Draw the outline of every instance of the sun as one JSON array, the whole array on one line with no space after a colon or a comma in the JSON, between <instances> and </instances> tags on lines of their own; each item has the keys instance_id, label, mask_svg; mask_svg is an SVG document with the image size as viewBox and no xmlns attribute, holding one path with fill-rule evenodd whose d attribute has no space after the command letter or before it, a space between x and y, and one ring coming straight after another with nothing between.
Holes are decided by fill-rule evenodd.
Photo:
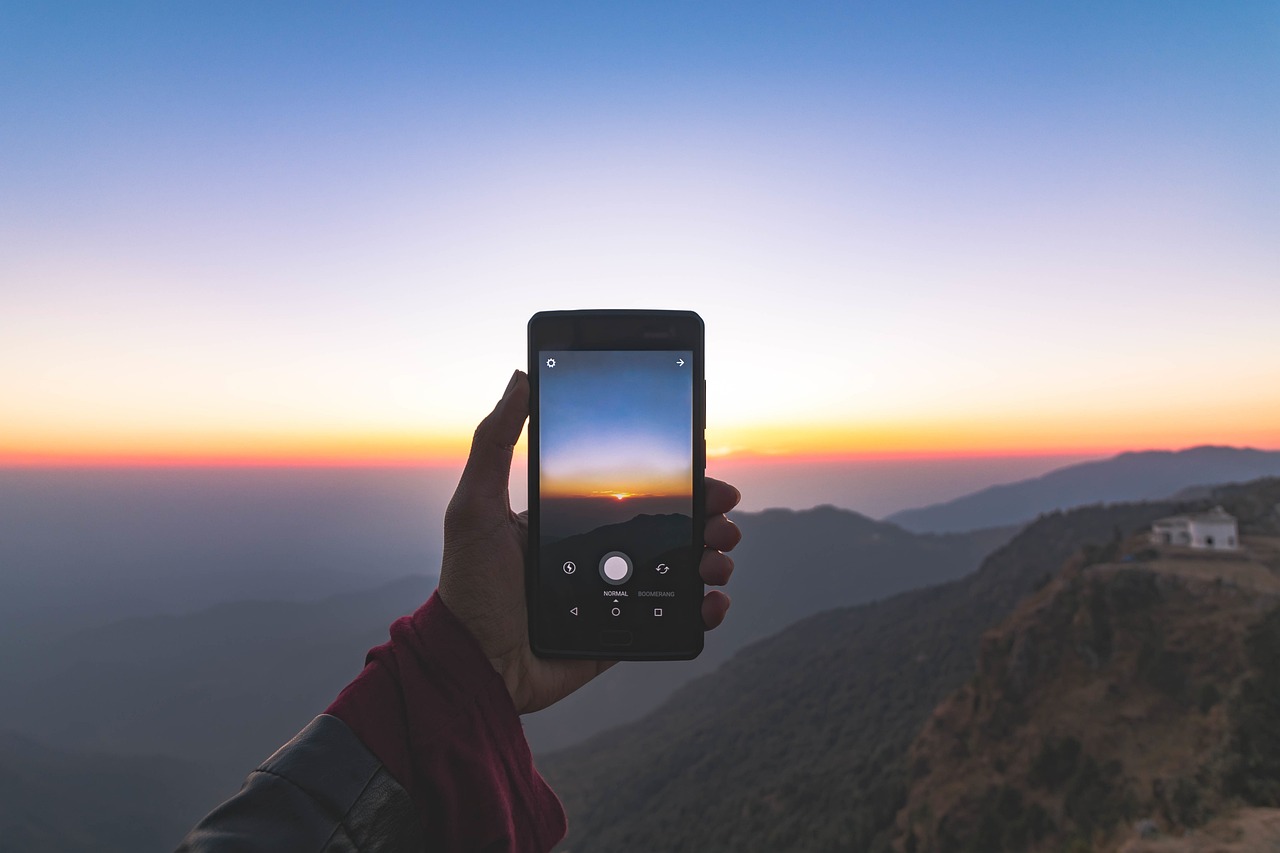
<instances>
[{"instance_id":1,"label":"sun","mask_svg":"<svg viewBox=\"0 0 1280 853\"><path fill-rule=\"evenodd\" d=\"M637 497L637 493L622 491L610 491L605 489L590 492L593 497L604 498L611 498L617 501L623 501L633 497Z\"/></svg>"}]
</instances>

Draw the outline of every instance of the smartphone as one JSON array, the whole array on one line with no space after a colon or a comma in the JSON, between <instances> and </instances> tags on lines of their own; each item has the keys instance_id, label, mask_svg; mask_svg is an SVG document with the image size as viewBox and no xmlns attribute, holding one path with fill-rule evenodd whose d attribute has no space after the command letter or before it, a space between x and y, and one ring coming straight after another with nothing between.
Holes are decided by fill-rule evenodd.
<instances>
[{"instance_id":1,"label":"smartphone","mask_svg":"<svg viewBox=\"0 0 1280 853\"><path fill-rule=\"evenodd\" d=\"M705 445L704 325L698 314L686 311L597 310L537 313L529 322L530 425L529 430L529 540L526 583L531 647L538 656L635 660L691 659L703 650L701 556L703 552Z\"/></svg>"}]
</instances>

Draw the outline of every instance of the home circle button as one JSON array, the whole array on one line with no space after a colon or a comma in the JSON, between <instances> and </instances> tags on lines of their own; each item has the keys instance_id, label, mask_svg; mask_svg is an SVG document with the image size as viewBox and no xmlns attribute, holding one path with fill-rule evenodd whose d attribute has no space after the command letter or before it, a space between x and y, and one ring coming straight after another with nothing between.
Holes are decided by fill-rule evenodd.
<instances>
[{"instance_id":1,"label":"home circle button","mask_svg":"<svg viewBox=\"0 0 1280 853\"><path fill-rule=\"evenodd\" d=\"M600 574L606 582L616 585L620 585L626 582L631 577L633 569L632 561L625 553L618 551L611 551L603 556L599 565Z\"/></svg>"}]
</instances>

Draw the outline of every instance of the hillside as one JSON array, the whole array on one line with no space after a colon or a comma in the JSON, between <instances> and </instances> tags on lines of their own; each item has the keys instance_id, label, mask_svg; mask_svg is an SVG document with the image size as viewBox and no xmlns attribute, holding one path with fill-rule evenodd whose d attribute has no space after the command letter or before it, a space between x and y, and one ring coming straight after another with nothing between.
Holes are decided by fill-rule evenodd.
<instances>
[{"instance_id":1,"label":"hillside","mask_svg":"<svg viewBox=\"0 0 1280 853\"><path fill-rule=\"evenodd\" d=\"M913 778L907 802L896 817L896 850L992 853L999 851L1223 849L1221 831L1230 824L1241 834L1240 806L1280 808L1280 742L1276 739L1274 714L1280 695L1280 538L1258 535L1243 538L1243 554L1209 554L1149 547L1144 536L1093 555L1113 562L1074 564L983 639L977 674L936 709L909 752ZM1280 819L1280 813L1254 810L1245 823ZM1268 849L1280 842L1280 829L1273 829Z\"/></svg>"},{"instance_id":2,"label":"hillside","mask_svg":"<svg viewBox=\"0 0 1280 853\"><path fill-rule=\"evenodd\" d=\"M1088 507L1042 517L985 560L980 569L965 578L865 605L822 612L747 648L714 673L687 686L647 717L555 754L539 764L569 809L570 831L563 849L599 851L662 850L883 850L907 783L906 750L934 706L971 675L980 635L1087 544L1108 542L1117 528L1131 532L1174 510L1171 504ZM833 571L858 572L857 561L836 553Z\"/></svg>"},{"instance_id":3,"label":"hillside","mask_svg":"<svg viewBox=\"0 0 1280 853\"><path fill-rule=\"evenodd\" d=\"M1204 491L1183 491L1212 484L1250 481L1262 477L1280 476L1280 452L1241 448L1203 446L1176 452L1154 451L1124 453L1111 458L1061 468L1037 478L992 487L943 503L895 513L884 519L916 532L950 532L1023 523L1041 513L1089 504L1168 499L1181 491L1186 499L1203 498Z\"/></svg>"}]
</instances>

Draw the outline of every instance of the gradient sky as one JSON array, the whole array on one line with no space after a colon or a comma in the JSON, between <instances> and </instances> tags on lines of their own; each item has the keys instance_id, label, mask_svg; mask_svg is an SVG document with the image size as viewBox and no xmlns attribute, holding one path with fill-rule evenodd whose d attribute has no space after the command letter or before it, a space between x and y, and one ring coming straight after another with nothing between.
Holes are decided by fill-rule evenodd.
<instances>
[{"instance_id":1,"label":"gradient sky","mask_svg":"<svg viewBox=\"0 0 1280 853\"><path fill-rule=\"evenodd\" d=\"M542 356L555 360L554 368L539 363L541 417L540 480L543 497L642 497L692 494L692 352L573 352L545 351Z\"/></svg>"},{"instance_id":2,"label":"gradient sky","mask_svg":"<svg viewBox=\"0 0 1280 853\"><path fill-rule=\"evenodd\" d=\"M537 310L594 307L689 308L706 319L711 454L888 455L1083 452L1228 443L1280 448L1280 5L1268 3L331 3L6 3L0 4L0 462L100 459L385 460L456 458L524 355L525 321Z\"/></svg>"}]
</instances>

